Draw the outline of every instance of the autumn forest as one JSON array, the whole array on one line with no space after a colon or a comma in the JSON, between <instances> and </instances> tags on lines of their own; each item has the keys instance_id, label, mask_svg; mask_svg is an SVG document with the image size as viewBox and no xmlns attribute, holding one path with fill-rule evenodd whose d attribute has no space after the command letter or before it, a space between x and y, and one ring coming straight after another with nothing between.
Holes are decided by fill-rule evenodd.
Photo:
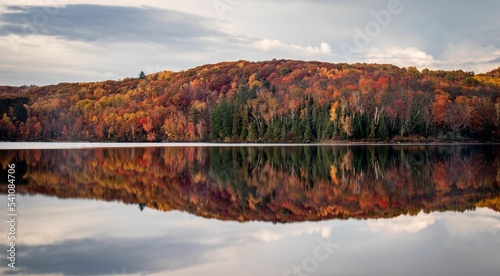
<instances>
[{"instance_id":1,"label":"autumn forest","mask_svg":"<svg viewBox=\"0 0 500 276\"><path fill-rule=\"evenodd\" d=\"M176 141L261 142L322 142L346 140L369 141L431 142L436 141L498 141L500 137L500 68L485 74L461 71L419 70L414 67L402 68L385 64L339 64L285 60L273 60L261 62L238 61L207 65L179 72L165 71L122 80L87 83L63 83L45 86L0 87L0 141Z\"/></svg>"}]
</instances>

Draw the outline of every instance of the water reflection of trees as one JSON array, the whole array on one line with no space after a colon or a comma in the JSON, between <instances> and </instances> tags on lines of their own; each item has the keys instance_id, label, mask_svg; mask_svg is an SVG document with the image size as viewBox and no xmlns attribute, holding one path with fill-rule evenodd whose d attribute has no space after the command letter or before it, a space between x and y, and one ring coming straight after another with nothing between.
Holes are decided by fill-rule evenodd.
<instances>
[{"instance_id":1,"label":"water reflection of trees","mask_svg":"<svg viewBox=\"0 0 500 276\"><path fill-rule=\"evenodd\" d=\"M498 150L495 146L301 146L295 147L275 146L271 147L253 147L127 148L111 148L68 150L33 150L3 151L0 161L4 170L9 162L15 162L25 167L24 179L29 184L18 187L21 193L53 195L62 198L90 198L110 201L115 200L166 211L176 209L202 216L230 220L260 220L282 222L336 218L368 218L391 217L403 214L414 214L421 211L452 210L461 211L474 208L479 201L482 206L494 205L499 194L498 182L500 178Z\"/></svg>"}]
</instances>

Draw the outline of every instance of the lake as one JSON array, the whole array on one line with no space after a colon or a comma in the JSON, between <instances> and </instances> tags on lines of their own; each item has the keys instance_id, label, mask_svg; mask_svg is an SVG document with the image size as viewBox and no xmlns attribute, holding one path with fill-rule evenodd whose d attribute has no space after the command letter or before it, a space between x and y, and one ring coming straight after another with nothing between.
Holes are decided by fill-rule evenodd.
<instances>
[{"instance_id":1,"label":"lake","mask_svg":"<svg viewBox=\"0 0 500 276\"><path fill-rule=\"evenodd\" d=\"M306 145L144 144L40 143L0 143L1 179L1 200L3 219L8 219L8 185L9 164L15 164L16 202L16 270L8 267L9 260L2 257L1 275L382 275L500 275L500 148L495 145ZM3 222L1 232L2 256L9 250L8 229Z\"/></svg>"}]
</instances>

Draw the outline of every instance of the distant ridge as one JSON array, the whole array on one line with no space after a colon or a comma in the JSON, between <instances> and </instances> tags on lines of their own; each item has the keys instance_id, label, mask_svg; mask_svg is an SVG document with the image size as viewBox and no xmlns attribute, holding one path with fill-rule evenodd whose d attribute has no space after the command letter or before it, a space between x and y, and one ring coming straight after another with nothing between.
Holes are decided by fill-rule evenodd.
<instances>
[{"instance_id":1,"label":"distant ridge","mask_svg":"<svg viewBox=\"0 0 500 276\"><path fill-rule=\"evenodd\" d=\"M414 67L402 68L388 64L353 64L290 60L271 60L259 62L238 61L204 65L180 72L165 71L119 81L108 81L85 83L64 83L46 86L0 87L0 141L114 141L118 142L147 141L299 142L356 141L432 142L437 141L498 141L500 137L500 68L477 76L473 72L433 70L418 70Z\"/></svg>"}]
</instances>

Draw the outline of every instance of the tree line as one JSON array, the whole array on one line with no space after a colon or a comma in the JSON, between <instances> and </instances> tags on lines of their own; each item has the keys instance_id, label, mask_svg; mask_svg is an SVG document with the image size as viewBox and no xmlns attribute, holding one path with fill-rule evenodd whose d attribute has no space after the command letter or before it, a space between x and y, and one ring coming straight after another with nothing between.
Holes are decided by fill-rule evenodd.
<instances>
[{"instance_id":1,"label":"tree line","mask_svg":"<svg viewBox=\"0 0 500 276\"><path fill-rule=\"evenodd\" d=\"M346 140L371 141L469 141L498 141L500 137L500 68L485 74L477 74L460 70L450 71L424 69L420 71L414 67L402 68L385 64L338 64L289 60L273 60L261 62L239 61L205 65L179 72L165 71L122 80L85 83L63 83L45 86L0 87L0 140L27 141L169 141L275 142L316 142Z\"/></svg>"}]
</instances>

